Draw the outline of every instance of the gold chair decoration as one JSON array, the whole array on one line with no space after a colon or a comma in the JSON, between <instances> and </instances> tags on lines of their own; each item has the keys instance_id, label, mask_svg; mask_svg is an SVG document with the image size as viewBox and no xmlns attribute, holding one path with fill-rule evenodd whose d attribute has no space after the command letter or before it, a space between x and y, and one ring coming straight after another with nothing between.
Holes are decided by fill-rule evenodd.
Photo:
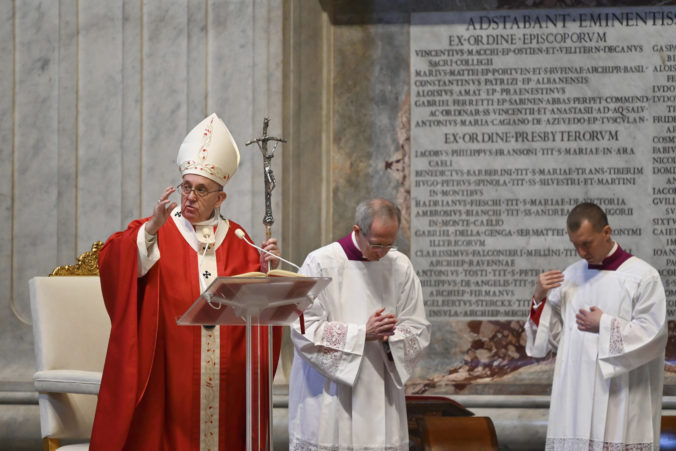
<instances>
[{"instance_id":1,"label":"gold chair decoration","mask_svg":"<svg viewBox=\"0 0 676 451\"><path fill-rule=\"evenodd\" d=\"M90 251L86 251L79 256L75 265L69 265L59 266L53 270L50 276L99 276L98 261L98 254L104 243L101 241L97 241L93 243Z\"/></svg>"}]
</instances>

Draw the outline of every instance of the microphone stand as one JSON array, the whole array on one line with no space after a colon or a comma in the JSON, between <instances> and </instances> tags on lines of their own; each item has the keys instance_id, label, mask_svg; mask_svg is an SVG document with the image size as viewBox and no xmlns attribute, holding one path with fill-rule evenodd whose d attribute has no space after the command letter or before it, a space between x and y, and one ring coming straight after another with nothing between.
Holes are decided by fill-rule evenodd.
<instances>
[{"instance_id":1,"label":"microphone stand","mask_svg":"<svg viewBox=\"0 0 676 451\"><path fill-rule=\"evenodd\" d=\"M272 190L275 188L276 184L272 167L272 160L275 151L280 142L286 143L286 139L268 136L268 128L270 119L265 116L263 124L263 132L262 137L251 140L246 143L246 147L256 142L263 156L263 174L265 190L265 211L263 222L265 229L265 237L266 241L272 237L271 227L274 222L272 211L271 198ZM273 444L272 435L273 429L272 425L273 421L272 393L273 381L273 342L272 327L268 326L268 430L268 434L267 442L269 451L273 451ZM251 412L247 410L247 449L251 451ZM273 141L274 145L270 153L267 146L269 141ZM250 360L250 350L248 347L247 352L247 360ZM251 371L250 361L248 361L247 371ZM258 391L259 397L259 408L260 406L260 387ZM249 395L251 386L246 388ZM265 269L269 271L269 261ZM260 341L258 341L259 347L259 357L260 355ZM248 378L246 383L250 384L250 378ZM259 429L259 444L260 442L260 426ZM260 418L260 407L258 410ZM258 379L260 384L260 376Z\"/></svg>"},{"instance_id":2,"label":"microphone stand","mask_svg":"<svg viewBox=\"0 0 676 451\"><path fill-rule=\"evenodd\" d=\"M246 243L250 246L256 249L261 252L269 255L296 268L298 270L300 270L300 267L294 263L270 252L254 244L247 239L245 234L242 229L235 230L235 235Z\"/></svg>"}]
</instances>

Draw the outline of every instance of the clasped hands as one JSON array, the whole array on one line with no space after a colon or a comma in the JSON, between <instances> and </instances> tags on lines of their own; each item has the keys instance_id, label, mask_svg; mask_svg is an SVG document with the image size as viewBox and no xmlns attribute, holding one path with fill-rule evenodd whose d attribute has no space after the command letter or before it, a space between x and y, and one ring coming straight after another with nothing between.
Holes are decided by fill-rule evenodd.
<instances>
[{"instance_id":1,"label":"clasped hands","mask_svg":"<svg viewBox=\"0 0 676 451\"><path fill-rule=\"evenodd\" d=\"M392 313L384 314L383 315L385 308L383 307L370 316L366 324L366 340L370 341L374 340L387 341L389 336L394 335L397 321L396 317Z\"/></svg>"},{"instance_id":2,"label":"clasped hands","mask_svg":"<svg viewBox=\"0 0 676 451\"><path fill-rule=\"evenodd\" d=\"M553 270L544 272L539 275L534 294L535 301L538 302L545 298L549 290L561 286L564 279L563 273L559 270ZM576 314L576 323L579 330L587 332L599 333L600 322L603 311L595 306L591 306L589 310L581 309Z\"/></svg>"}]
</instances>

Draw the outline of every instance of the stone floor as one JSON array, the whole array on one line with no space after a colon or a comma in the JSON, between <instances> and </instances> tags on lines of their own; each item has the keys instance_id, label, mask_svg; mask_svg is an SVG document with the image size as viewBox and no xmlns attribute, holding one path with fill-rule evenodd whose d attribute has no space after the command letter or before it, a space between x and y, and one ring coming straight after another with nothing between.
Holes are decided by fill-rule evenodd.
<instances>
[{"instance_id":1,"label":"stone floor","mask_svg":"<svg viewBox=\"0 0 676 451\"><path fill-rule=\"evenodd\" d=\"M482 407L480 402L474 405L470 402L463 402L477 416L489 416L495 425L500 451L519 451L542 450L544 446L548 412L548 406L537 406L520 407L512 406L497 408L493 406ZM0 450L7 451L39 451L43 448L40 436L39 410L37 405L22 405L0 404ZM277 402L273 413L274 417L274 451L288 451L287 410L283 402ZM663 415L676 415L676 411L671 409L663 411Z\"/></svg>"},{"instance_id":2,"label":"stone floor","mask_svg":"<svg viewBox=\"0 0 676 451\"><path fill-rule=\"evenodd\" d=\"M496 429L501 450L508 451L515 450L524 451L544 449L544 431L546 427L546 415L544 422L537 419L546 414L546 409L541 409L545 413L536 411L540 409L503 409L500 413L492 409L472 409L477 415L492 416ZM0 405L0 450L7 451L39 451L43 448L40 436L39 410L37 405ZM283 407L274 408L274 451L288 451L287 409Z\"/></svg>"}]
</instances>

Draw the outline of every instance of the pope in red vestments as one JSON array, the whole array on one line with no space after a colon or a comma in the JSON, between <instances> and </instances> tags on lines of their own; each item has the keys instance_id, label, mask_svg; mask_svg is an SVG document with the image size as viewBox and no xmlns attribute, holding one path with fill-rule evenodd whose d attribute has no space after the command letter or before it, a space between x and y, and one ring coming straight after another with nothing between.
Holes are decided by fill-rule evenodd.
<instances>
[{"instance_id":1,"label":"pope in red vestments","mask_svg":"<svg viewBox=\"0 0 676 451\"><path fill-rule=\"evenodd\" d=\"M179 152L178 162L182 175L180 207L169 198L177 189L169 186L158 201L150 218L133 221L126 230L113 234L100 251L99 264L102 291L112 326L90 446L91 450L233 450L244 449L246 441L245 330L243 326L179 326L176 321L192 304L215 277L261 270L268 262L275 266L276 261L269 256L262 258L258 252L236 236L237 224L221 217L218 210L226 195L222 188L236 170L239 154L227 128L216 115L211 115L197 126L186 138ZM252 347L260 351L252 359L261 362L261 406L267 406L269 395L267 388L268 366L267 327L253 328L253 335L262 339ZM254 447L265 446L268 410L261 408L261 437L253 437ZM282 329L274 328L273 362L277 362ZM276 239L263 242L264 249L279 255ZM206 157L204 164L195 163L194 153Z\"/></svg>"}]
</instances>

